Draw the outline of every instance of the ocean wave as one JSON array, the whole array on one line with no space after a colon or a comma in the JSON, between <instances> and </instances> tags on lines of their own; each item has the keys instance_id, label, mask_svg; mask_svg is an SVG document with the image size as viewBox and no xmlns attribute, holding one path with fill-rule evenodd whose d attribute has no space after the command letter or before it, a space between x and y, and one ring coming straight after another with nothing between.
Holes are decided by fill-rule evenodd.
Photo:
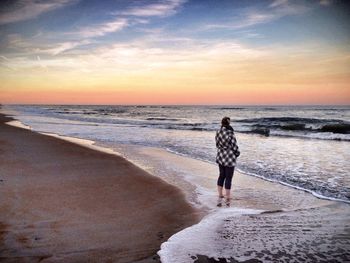
<instances>
[{"instance_id":1,"label":"ocean wave","mask_svg":"<svg viewBox=\"0 0 350 263\"><path fill-rule=\"evenodd\" d=\"M343 202L350 203L350 189L349 187L337 185L338 186L333 186L325 182L316 181L309 178L302 178L299 176L287 175L283 175L278 172L265 171L262 169L255 169L249 166L245 165L238 164L237 169L240 173L256 177L272 182L278 183L300 190L308 192L319 198L324 199ZM202 161L210 163L216 165L212 158L208 158L208 156L199 156L198 153L185 153L184 149L180 149L179 147L167 147L166 150L173 153L178 155L196 159Z\"/></svg>"},{"instance_id":2,"label":"ocean wave","mask_svg":"<svg viewBox=\"0 0 350 263\"><path fill-rule=\"evenodd\" d=\"M323 132L328 132L344 134L349 134L350 132L350 124L348 123L339 123L337 124L327 124L325 125L320 129L317 130Z\"/></svg>"},{"instance_id":3,"label":"ocean wave","mask_svg":"<svg viewBox=\"0 0 350 263\"><path fill-rule=\"evenodd\" d=\"M249 108L243 107L216 107L211 109L222 110L249 110Z\"/></svg>"},{"instance_id":4,"label":"ocean wave","mask_svg":"<svg viewBox=\"0 0 350 263\"><path fill-rule=\"evenodd\" d=\"M98 113L105 113L109 114L124 113L128 111L128 110L124 108L114 107L110 107L112 108L107 108L95 109L94 111Z\"/></svg>"},{"instance_id":5,"label":"ocean wave","mask_svg":"<svg viewBox=\"0 0 350 263\"><path fill-rule=\"evenodd\" d=\"M79 133L89 136L99 136L105 140L125 138L133 142L152 146L161 144L183 153L188 153L193 159L193 156L204 159L209 151L203 145L197 144L194 148L192 142L198 137L205 137L212 143L214 132L219 127L219 123L210 121L218 118L202 119L198 117L190 119L182 115L173 115L178 121L173 121L168 117L164 117L165 121L153 120L147 120L148 114L139 118L126 118L130 115L121 117L105 118L101 116L91 116L74 114L70 115L56 114L47 114L47 110L31 107L25 112L24 117L30 125L40 130L54 128L67 135ZM254 118L237 120L232 124L236 132L251 133L269 136L276 136L297 137L327 140L345 140L350 141L350 137L347 131L349 122L332 119L300 118L292 118L288 117L278 118ZM305 177L305 182L290 172L288 176L282 176L279 168L273 169L271 168L285 165L285 161L280 159L278 152L273 151L266 153L274 158L267 159L263 166L256 165L256 170L254 164L243 167L243 171L262 175L265 178L274 179L296 187L307 189L314 194L341 199L350 199L350 189L339 185L327 184L327 179L323 182L312 181L311 177ZM174 137L184 136L182 143L192 145L187 149L179 149L179 146L169 146L173 140L168 135L173 133L169 131L160 131L155 129L193 130L198 132L193 134L176 132ZM342 176L347 172L346 159L330 163L337 167L335 174ZM133 131L139 129L124 129L127 127L143 127L151 129L141 129L140 134L146 134L145 138L138 136L137 141L134 137L128 138ZM324 158L321 154L316 173L323 173ZM87 108L79 107L66 108L57 106L56 111L72 110L81 111ZM252 139L260 140L259 136L245 136L241 134L243 138L248 138L249 143L253 143ZM269 141L270 144L278 143L283 144L287 141L282 138ZM116 136L112 128L121 128L121 134ZM101 126L96 129L89 129L88 125ZM154 118L164 118L156 111ZM311 171L303 167L300 171L305 172ZM100 134L94 135L98 130L104 131ZM157 138L164 136L160 143ZM57 123L52 117L58 117ZM66 120L80 121L78 123L72 122ZM331 132L337 130L344 133ZM212 160L212 156L206 159ZM332 172L331 178L335 176ZM338 145L345 145L345 142ZM201 131L211 131L206 133ZM249 160L245 163L249 165ZM63 127L66 124L68 128ZM321 142L326 144L329 142Z\"/></svg>"},{"instance_id":6,"label":"ocean wave","mask_svg":"<svg viewBox=\"0 0 350 263\"><path fill-rule=\"evenodd\" d=\"M312 124L300 123L289 123L285 121L278 124L274 121L269 123L266 119L259 123L254 123L252 119L247 120L240 120L233 123L234 131L240 133L255 134L263 136L293 137L311 139L329 140L350 141L349 123L329 124L331 123L320 125L314 120L314 127L307 127ZM69 115L59 116L56 117L89 123L93 122L95 123L106 124L125 125L138 127L174 130L184 130L201 131L214 132L218 129L219 125L218 123L195 122L191 123L187 122L181 122L182 119L159 117L137 118L130 117L130 118L115 116L112 118L102 118L93 114L85 114L86 118L74 113Z\"/></svg>"},{"instance_id":7,"label":"ocean wave","mask_svg":"<svg viewBox=\"0 0 350 263\"><path fill-rule=\"evenodd\" d=\"M51 108L42 108L54 114L67 114L67 115L71 114L92 115L106 115L124 113L128 111L129 110L124 107L108 107L104 106L86 107L81 106L67 107L57 106L59 107Z\"/></svg>"},{"instance_id":8,"label":"ocean wave","mask_svg":"<svg viewBox=\"0 0 350 263\"><path fill-rule=\"evenodd\" d=\"M249 171L252 170L246 167L241 167L236 170L242 173L269 181L278 183L300 190L308 192L319 198L324 199L336 201L342 201L340 202L350 203L350 187L333 187L324 183L317 182L310 180L298 178L299 177L288 176L274 175L262 172L263 171Z\"/></svg>"},{"instance_id":9,"label":"ocean wave","mask_svg":"<svg viewBox=\"0 0 350 263\"><path fill-rule=\"evenodd\" d=\"M41 107L33 106L17 106L21 109L28 113L33 113L36 115L44 115L71 120L121 125L130 125L138 127L144 127L175 130L214 131L220 127L219 121L205 117L196 115L198 107L195 111L190 107L185 107L145 105L125 106L119 105L99 106L73 105L75 106L59 105L54 107L46 105ZM268 137L271 136L294 137L312 139L329 140L350 141L350 122L344 120L332 119L289 117L263 117L259 118L248 118L232 120L232 125L237 133L250 133ZM256 107L217 106L205 108L206 110L215 111L223 109L235 110L248 112L252 111L251 115L255 115L259 112L264 111L270 115L272 110L285 112L289 107ZM320 109L312 107L307 109L319 110ZM244 113L243 116L248 116L251 114ZM182 115L182 111L187 114Z\"/></svg>"},{"instance_id":10,"label":"ocean wave","mask_svg":"<svg viewBox=\"0 0 350 263\"><path fill-rule=\"evenodd\" d=\"M350 123L342 120L332 119L299 118L293 117L269 117L267 118L260 118L246 119L236 120L235 122L249 129L244 130L250 132L262 133L268 135L272 134L271 131L275 131L302 132L306 135L310 133L322 133L345 134L350 134ZM281 135L290 136L294 134L288 133L282 133L278 134L278 133L274 135ZM295 134L296 136L300 136L302 134Z\"/></svg>"},{"instance_id":11,"label":"ocean wave","mask_svg":"<svg viewBox=\"0 0 350 263\"><path fill-rule=\"evenodd\" d=\"M150 121L152 120L161 121L179 121L180 119L173 118L157 117L149 117L145 119Z\"/></svg>"}]
</instances>

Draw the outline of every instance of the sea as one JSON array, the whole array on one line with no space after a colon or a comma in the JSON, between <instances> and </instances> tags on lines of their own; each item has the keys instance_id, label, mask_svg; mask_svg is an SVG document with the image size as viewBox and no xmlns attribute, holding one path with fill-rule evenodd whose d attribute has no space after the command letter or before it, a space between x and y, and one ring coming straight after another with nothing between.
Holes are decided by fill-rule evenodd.
<instances>
[{"instance_id":1,"label":"sea","mask_svg":"<svg viewBox=\"0 0 350 263\"><path fill-rule=\"evenodd\" d=\"M93 140L97 142L126 144L159 147L180 155L215 163L216 150L214 141L215 131L219 128L222 117L227 116L231 118L231 124L234 128L241 154L236 168L243 173L275 181L308 191L320 197L343 200L350 203L350 106L184 106L165 106L143 105L126 106L110 105L6 105L5 109L11 110L19 121L36 131L55 133L61 135Z\"/></svg>"},{"instance_id":2,"label":"sea","mask_svg":"<svg viewBox=\"0 0 350 263\"><path fill-rule=\"evenodd\" d=\"M350 106L250 106L220 105L3 105L1 110L10 114L23 124L28 126L34 131L89 140L113 149L116 145L128 147L147 147L158 148L179 156L197 160L214 165L216 156L215 133L220 127L221 119L226 116L231 118L231 124L234 129L241 155L238 160L236 170L245 175L279 183L289 187L308 192L319 198L339 201L350 204ZM242 211L236 207L232 210L214 214L202 221L202 226L209 222L224 220L229 214L258 213L258 211ZM212 174L213 185L218 174ZM195 180L188 180L192 185Z\"/></svg>"}]
</instances>

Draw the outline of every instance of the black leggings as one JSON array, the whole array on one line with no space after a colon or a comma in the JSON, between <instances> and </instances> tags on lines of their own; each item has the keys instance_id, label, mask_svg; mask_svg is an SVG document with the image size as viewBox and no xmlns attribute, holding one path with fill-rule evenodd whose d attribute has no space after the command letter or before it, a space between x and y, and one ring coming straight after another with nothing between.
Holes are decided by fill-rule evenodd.
<instances>
[{"instance_id":1,"label":"black leggings","mask_svg":"<svg viewBox=\"0 0 350 263\"><path fill-rule=\"evenodd\" d=\"M234 171L234 167L223 166L219 164L219 170L220 172L219 177L217 183L217 185L223 187L225 181L225 189L231 189L231 183Z\"/></svg>"}]
</instances>

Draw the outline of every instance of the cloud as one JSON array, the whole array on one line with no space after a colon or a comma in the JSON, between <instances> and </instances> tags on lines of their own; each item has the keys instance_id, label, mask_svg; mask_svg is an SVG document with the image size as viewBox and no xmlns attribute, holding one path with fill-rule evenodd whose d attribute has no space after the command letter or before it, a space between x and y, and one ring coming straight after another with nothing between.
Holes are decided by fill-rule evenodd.
<instances>
[{"instance_id":1,"label":"cloud","mask_svg":"<svg viewBox=\"0 0 350 263\"><path fill-rule=\"evenodd\" d=\"M175 47L171 46L165 47L154 47L153 43L148 41L144 42L143 41L126 44L114 44L103 47L99 47L88 55L84 56L80 56L80 60L84 57L91 70L96 66L96 70L111 70L115 72L126 72L145 71L155 69L171 67L182 67L186 68L196 66L220 64L227 62L230 66L233 62L243 61L251 59L256 59L267 55L267 51L260 49L252 49L240 43L231 41L218 43L214 42L184 42L181 46Z\"/></svg>"},{"instance_id":2,"label":"cloud","mask_svg":"<svg viewBox=\"0 0 350 263\"><path fill-rule=\"evenodd\" d=\"M295 15L299 15L304 13L310 9L310 8L304 5L300 4L290 3L286 0L274 0L265 10L257 9L251 9L246 11L241 15L234 21L229 23L213 24L209 24L204 27L204 29L240 29L249 27L260 24L268 23L279 19L286 16Z\"/></svg>"},{"instance_id":3,"label":"cloud","mask_svg":"<svg viewBox=\"0 0 350 263\"><path fill-rule=\"evenodd\" d=\"M258 58L266 55L266 50L260 49L250 48L240 43L231 41L218 43L215 41L181 41L181 45L167 45L163 47L155 47L155 43L158 43L159 39L154 39L154 42L150 40L139 40L129 43L110 44L77 54L63 54L60 56L45 56L46 53L58 51L60 46L64 46L62 42L57 48L45 49L41 49L40 52L33 53L29 56L25 55L0 58L0 62L1 66L11 69L22 70L25 72L32 70L48 70L53 73L62 72L69 74L75 72L90 72L98 74L132 74L136 72L146 72L159 69L173 68L188 69L205 65L218 65L224 64L231 65L236 63ZM65 48L72 47L75 43L71 43L71 45L66 44Z\"/></svg>"},{"instance_id":4,"label":"cloud","mask_svg":"<svg viewBox=\"0 0 350 263\"><path fill-rule=\"evenodd\" d=\"M31 54L29 53L34 52L35 46L35 44L33 44L31 39L25 38L20 34L14 33L13 33L6 35L4 38L5 47L9 50L9 53L14 53L14 52L18 55Z\"/></svg>"},{"instance_id":5,"label":"cloud","mask_svg":"<svg viewBox=\"0 0 350 263\"><path fill-rule=\"evenodd\" d=\"M178 10L177 10L182 4L186 2L185 0L169 0L165 1L162 1L158 3L151 4L143 6L139 6L131 8L122 12L118 12L114 14L120 14L129 16L148 17L155 16L159 17L163 17L175 14Z\"/></svg>"},{"instance_id":6,"label":"cloud","mask_svg":"<svg viewBox=\"0 0 350 263\"><path fill-rule=\"evenodd\" d=\"M139 25L139 24L144 25L149 23L148 17L156 16L157 17L164 17L175 14L180 6L188 0L167 0L156 3L140 6L135 6L127 9L123 11L111 12L110 14L119 16L116 19L116 20L95 25L88 27L82 28L76 32L67 32L66 35L74 35L78 34L80 37L87 38L104 36L104 35L124 29L125 27Z\"/></svg>"},{"instance_id":7,"label":"cloud","mask_svg":"<svg viewBox=\"0 0 350 263\"><path fill-rule=\"evenodd\" d=\"M11 61L5 56L0 55L0 58L6 60L7 61Z\"/></svg>"},{"instance_id":8,"label":"cloud","mask_svg":"<svg viewBox=\"0 0 350 263\"><path fill-rule=\"evenodd\" d=\"M230 23L210 24L204 26L204 30L209 29L209 30L214 29L240 29L249 27L254 25L267 23L275 20L283 16L279 14L260 11L251 11L240 18L236 21Z\"/></svg>"},{"instance_id":9,"label":"cloud","mask_svg":"<svg viewBox=\"0 0 350 263\"><path fill-rule=\"evenodd\" d=\"M34 54L47 54L55 56L64 52L65 51L70 50L79 46L89 44L94 42L90 40L85 39L78 41L69 41L59 42L50 40L50 44L37 36L42 34L33 35L32 37L25 38L19 34L8 34L5 39L6 46L8 47L10 53L14 53L18 56L30 56Z\"/></svg>"},{"instance_id":10,"label":"cloud","mask_svg":"<svg viewBox=\"0 0 350 263\"><path fill-rule=\"evenodd\" d=\"M20 34L14 33L12 34L8 34L6 37L6 41L8 46L12 48L13 47L23 48L28 47L28 43L25 40Z\"/></svg>"},{"instance_id":11,"label":"cloud","mask_svg":"<svg viewBox=\"0 0 350 263\"><path fill-rule=\"evenodd\" d=\"M288 0L276 0L274 1L268 6L273 7L274 7L287 4Z\"/></svg>"},{"instance_id":12,"label":"cloud","mask_svg":"<svg viewBox=\"0 0 350 263\"><path fill-rule=\"evenodd\" d=\"M10 1L12 6L7 7L6 11L2 11L0 15L0 25L5 24L17 22L31 19L36 17L43 13L57 9L69 4L76 3L78 0L69 1L71 0L60 0L46 1L24 0L20 0L16 1Z\"/></svg>"},{"instance_id":13,"label":"cloud","mask_svg":"<svg viewBox=\"0 0 350 263\"><path fill-rule=\"evenodd\" d=\"M67 34L79 34L79 36L86 38L93 37L97 37L105 35L108 33L119 31L123 29L129 25L128 19L124 18L118 18L116 20L99 24L88 27L82 28L77 32L69 33Z\"/></svg>"},{"instance_id":14,"label":"cloud","mask_svg":"<svg viewBox=\"0 0 350 263\"><path fill-rule=\"evenodd\" d=\"M329 6L334 2L331 0L321 0L320 3L320 5L325 6Z\"/></svg>"},{"instance_id":15,"label":"cloud","mask_svg":"<svg viewBox=\"0 0 350 263\"><path fill-rule=\"evenodd\" d=\"M12 61L8 58L6 56L0 55L0 66L14 71L18 70L16 68L10 65Z\"/></svg>"},{"instance_id":16,"label":"cloud","mask_svg":"<svg viewBox=\"0 0 350 263\"><path fill-rule=\"evenodd\" d=\"M37 56L37 60L38 62L40 67L46 70L48 70L48 69L44 62L42 61L41 60L40 56Z\"/></svg>"},{"instance_id":17,"label":"cloud","mask_svg":"<svg viewBox=\"0 0 350 263\"><path fill-rule=\"evenodd\" d=\"M82 40L84 41L70 42L64 42L57 45L55 47L43 49L38 49L39 52L46 53L53 55L57 55L65 51L75 48L75 47L91 43L89 40Z\"/></svg>"},{"instance_id":18,"label":"cloud","mask_svg":"<svg viewBox=\"0 0 350 263\"><path fill-rule=\"evenodd\" d=\"M131 27L137 25L145 25L149 23L148 17L153 16L165 17L176 13L178 9L185 0L169 0L158 3L141 6L133 7L123 11L109 13L118 17L115 20L93 25L86 27L81 28L76 31L72 32L66 32L65 35L77 35L84 38L90 38L103 36L109 33L120 31L129 26Z\"/></svg>"}]
</instances>

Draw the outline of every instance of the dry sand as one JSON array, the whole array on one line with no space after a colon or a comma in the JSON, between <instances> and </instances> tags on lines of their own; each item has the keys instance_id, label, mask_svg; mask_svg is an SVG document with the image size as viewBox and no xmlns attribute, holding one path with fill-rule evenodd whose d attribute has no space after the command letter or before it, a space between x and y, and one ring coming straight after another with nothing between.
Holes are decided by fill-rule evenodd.
<instances>
[{"instance_id":1,"label":"dry sand","mask_svg":"<svg viewBox=\"0 0 350 263\"><path fill-rule=\"evenodd\" d=\"M157 262L155 254L159 249L160 244L177 231L195 223L199 220L197 211L187 203L183 194L179 189L153 176L121 157L89 149L72 143L5 124L10 118L0 114L0 262L137 262Z\"/></svg>"}]
</instances>

